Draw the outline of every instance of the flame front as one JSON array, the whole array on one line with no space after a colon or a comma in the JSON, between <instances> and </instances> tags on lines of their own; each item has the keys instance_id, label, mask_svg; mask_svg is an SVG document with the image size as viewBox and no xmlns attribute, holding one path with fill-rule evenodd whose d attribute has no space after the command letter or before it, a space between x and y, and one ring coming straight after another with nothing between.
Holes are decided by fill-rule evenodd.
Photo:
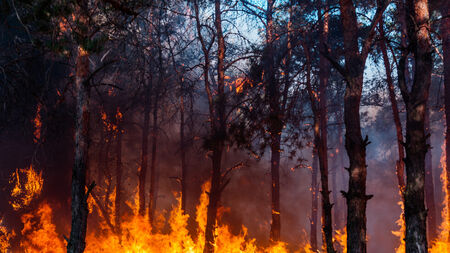
<instances>
[{"instance_id":1,"label":"flame front","mask_svg":"<svg viewBox=\"0 0 450 253\"><path fill-rule=\"evenodd\" d=\"M112 226L102 222L99 229L93 231L88 228L87 243L85 252L89 253L100 252L122 252L129 253L140 252L144 253L151 252L173 252L202 253L204 244L207 207L209 199L207 193L211 184L207 182L202 187L202 193L197 207L195 219L199 226L195 239L190 235L187 227L188 215L183 213L181 206L181 199L178 195L176 204L172 206L168 221L162 220L160 221L168 224L169 232L164 233L159 229L152 229L148 221L148 217L138 215L136 203L126 203L132 206L134 214L122 218L120 235L114 230ZM48 252L60 253L66 251L66 243L62 236L56 232L56 227L53 222L53 212L48 203L40 203L38 210L23 215L21 219L24 226L21 232L22 239L20 243L20 250L27 253ZM288 252L286 243L281 242L266 248L256 246L256 239L248 238L247 229L244 225L239 235L233 235L227 225L217 225L215 232L216 237L215 252L220 253L251 253L255 252L268 253L281 253ZM0 244L4 253L9 246L9 240L13 236L0 226ZM100 208L91 196L89 200L91 207ZM311 252L306 247L295 252ZM108 212L113 215L114 206L110 206ZM108 202L114 203L114 199L109 199ZM108 198L116 195L112 192Z\"/></svg>"}]
</instances>

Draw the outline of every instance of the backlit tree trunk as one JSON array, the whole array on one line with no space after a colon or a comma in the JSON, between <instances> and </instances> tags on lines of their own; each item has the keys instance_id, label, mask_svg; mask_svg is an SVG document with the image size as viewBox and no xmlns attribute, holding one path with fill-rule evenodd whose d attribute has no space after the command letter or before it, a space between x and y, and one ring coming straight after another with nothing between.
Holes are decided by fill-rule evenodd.
<instances>
[{"instance_id":1,"label":"backlit tree trunk","mask_svg":"<svg viewBox=\"0 0 450 253\"><path fill-rule=\"evenodd\" d=\"M87 204L86 183L86 174L88 163L89 139L89 122L90 112L89 108L90 92L90 87L87 81L89 73L89 54L80 44L78 47L78 54L76 58L75 75L76 113L75 138L75 156L72 174L71 201L71 211L72 217L70 237L67 246L67 253L82 253L86 245L85 241L87 226L88 208ZM76 15L81 26L87 24L87 1L79 1ZM87 38L86 33L81 32L82 38Z\"/></svg>"},{"instance_id":2,"label":"backlit tree trunk","mask_svg":"<svg viewBox=\"0 0 450 253\"><path fill-rule=\"evenodd\" d=\"M318 155L316 149L314 148L312 156L313 161L312 162L312 166L311 175L312 173L311 190L312 204L311 208L310 229L310 239L311 249L314 253L318 250L317 239L317 235L318 213L318 184L317 180L319 163L318 159Z\"/></svg>"},{"instance_id":3,"label":"backlit tree trunk","mask_svg":"<svg viewBox=\"0 0 450 253\"><path fill-rule=\"evenodd\" d=\"M116 159L116 185L115 208L115 226L117 234L120 236L121 232L121 226L120 222L121 220L120 213L121 215L122 192L122 133L122 114L117 107L116 120L117 127Z\"/></svg>"},{"instance_id":4,"label":"backlit tree trunk","mask_svg":"<svg viewBox=\"0 0 450 253\"><path fill-rule=\"evenodd\" d=\"M362 44L362 48L360 52L358 29L359 25L356 14L356 8L352 0L339 0L343 33L345 66L341 66L335 61L331 62L344 77L347 83L344 98L344 122L346 127L345 146L349 159L350 165L348 169L349 175L349 187L348 192L343 192L347 202L347 247L349 253L367 253L366 218L366 211L367 201L372 197L366 194L366 178L367 174L366 153L366 147L369 142L367 136L364 140L361 135L360 114L360 105L364 76L365 63L375 36L375 29L383 14L387 4L383 1L378 1L377 10L369 27L369 32Z\"/></svg>"},{"instance_id":5,"label":"backlit tree trunk","mask_svg":"<svg viewBox=\"0 0 450 253\"><path fill-rule=\"evenodd\" d=\"M450 192L450 159L448 158L450 155L450 5L449 1L443 1L445 2L442 15L444 17L441 21L440 28L442 40L442 44L444 61L443 63L444 67L444 81L445 103L445 107L446 129L445 136L446 152L447 186L447 192ZM446 197L448 198L447 203L448 204L447 208L450 208L450 194ZM450 232L446 239L450 242ZM449 221L450 223L450 216L448 216Z\"/></svg>"},{"instance_id":6,"label":"backlit tree trunk","mask_svg":"<svg viewBox=\"0 0 450 253\"><path fill-rule=\"evenodd\" d=\"M429 19L428 4L427 0L408 0L406 6L406 20L408 32L409 44L409 48L414 55L414 78L410 92L405 83L405 78L400 75L399 84L406 107L407 114L406 127L406 142L405 146L406 154L405 160L406 172L406 187L404 196L406 231L405 240L406 252L417 253L427 252L427 242L426 219L427 214L424 201L425 193L424 189L425 179L425 156L428 150L426 142L425 127L425 116L429 89L431 82L432 60L432 53L429 34ZM404 52L399 63L399 70L405 70L407 53Z\"/></svg>"}]
</instances>

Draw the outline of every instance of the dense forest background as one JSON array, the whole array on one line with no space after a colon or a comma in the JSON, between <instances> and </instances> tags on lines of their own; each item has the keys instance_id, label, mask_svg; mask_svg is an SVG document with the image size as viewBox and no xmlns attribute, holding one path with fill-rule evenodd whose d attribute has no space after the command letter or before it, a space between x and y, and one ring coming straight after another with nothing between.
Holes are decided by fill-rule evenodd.
<instances>
[{"instance_id":1,"label":"dense forest background","mask_svg":"<svg viewBox=\"0 0 450 253\"><path fill-rule=\"evenodd\" d=\"M170 210L179 203L183 213L189 215L187 229L194 240L199 240L199 230L203 233L202 252L221 251L217 247L216 221L229 226L231 234L239 235L245 226L249 233L244 238L254 238L261 250L285 241L285 249L293 251L308 244L313 253L320 248L325 252L367 252L393 252L402 243L403 231L395 235L402 223L403 200L406 204L406 252L425 252L410 247L432 248L450 226L439 227L449 219L440 213L448 207L447 181L445 151L446 113L450 104L448 58L449 7L447 1L406 0L386 1L317 0L305 1L283 0L252 1L242 0L211 1L75 0L1 0L0 5L0 197L1 239L7 242L2 250L21 253L27 247L44 253L42 246L22 243L31 235L24 227L24 219L46 204L52 209L54 230L69 252L84 252L86 234L114 234L123 240L126 229L119 225L134 215L144 216L154 234L169 233ZM194 219L205 181L209 183L205 229ZM26 186L30 169L41 173L43 188L33 195ZM347 234L345 246L332 239L342 232ZM13 194L15 187L25 187L19 196ZM364 217L355 214L347 216L348 211L364 212ZM32 222L36 232L42 224ZM364 241L367 223L367 247Z\"/></svg>"}]
</instances>

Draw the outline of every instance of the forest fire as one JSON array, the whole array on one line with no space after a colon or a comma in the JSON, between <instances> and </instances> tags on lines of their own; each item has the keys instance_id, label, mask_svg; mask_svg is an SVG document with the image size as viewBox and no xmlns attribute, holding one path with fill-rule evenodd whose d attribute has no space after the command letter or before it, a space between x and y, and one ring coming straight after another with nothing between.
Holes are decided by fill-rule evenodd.
<instances>
[{"instance_id":1,"label":"forest fire","mask_svg":"<svg viewBox=\"0 0 450 253\"><path fill-rule=\"evenodd\" d=\"M78 253L117 252L140 253L362 253L368 252L425 253L450 252L450 0L305 1L247 0L151 0L76 0L12 0L2 2L0 10L0 201L0 253Z\"/></svg>"},{"instance_id":2,"label":"forest fire","mask_svg":"<svg viewBox=\"0 0 450 253\"><path fill-rule=\"evenodd\" d=\"M148 222L148 217L139 216L137 206L134 204L134 210L132 215L122 218L120 235L103 221L98 231L90 231L87 236L87 243L85 252L161 252L176 253L180 252L197 253L203 252L204 228L206 221L206 215L210 183L208 182L203 185L195 219L199 226L199 230L195 236L196 240L192 238L187 228L188 215L184 214L181 208L181 199L177 196L177 204L173 206L167 221L162 217L158 227L152 228ZM54 216L53 211L47 203L39 203L38 209L21 217L23 228L20 232L21 236L20 251L28 253L49 252L57 253L66 251L66 242L57 232L52 220ZM244 253L261 252L281 253L288 252L285 246L282 242L267 248L258 247L255 243L255 239L248 238L247 229L243 226L240 235L233 235L227 225L218 225L215 232L216 238L215 252L223 253L238 252ZM14 232L9 233L4 226L0 226L2 252L8 252L10 240L15 236ZM168 233L161 232L166 225L170 228ZM112 192L110 202L114 204L114 192ZM305 252L310 252L308 246L304 246ZM26 200L31 201L31 197ZM112 215L115 210L111 210Z\"/></svg>"}]
</instances>

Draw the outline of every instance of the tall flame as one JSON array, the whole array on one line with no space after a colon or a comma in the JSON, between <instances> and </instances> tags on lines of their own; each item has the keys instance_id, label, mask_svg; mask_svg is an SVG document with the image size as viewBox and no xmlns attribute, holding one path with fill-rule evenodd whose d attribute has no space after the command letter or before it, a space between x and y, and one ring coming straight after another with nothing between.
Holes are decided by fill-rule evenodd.
<instances>
[{"instance_id":1,"label":"tall flame","mask_svg":"<svg viewBox=\"0 0 450 253\"><path fill-rule=\"evenodd\" d=\"M396 222L396 223L399 227L399 230L395 231L392 231L392 234L399 238L399 245L395 250L396 253L404 253L405 251L405 243L404 238L406 230L405 222L404 217L404 206L403 201L399 201L398 204L400 207L402 212L401 213L399 218Z\"/></svg>"},{"instance_id":2,"label":"tall flame","mask_svg":"<svg viewBox=\"0 0 450 253\"><path fill-rule=\"evenodd\" d=\"M24 225L24 226L21 232L23 238L20 244L21 249L26 253L39 253L43 252L52 253L64 252L66 249L61 236L57 234L56 230L56 226L52 222L52 210L47 203L43 203L36 212L30 213L23 215L21 219Z\"/></svg>"},{"instance_id":3,"label":"tall flame","mask_svg":"<svg viewBox=\"0 0 450 253\"><path fill-rule=\"evenodd\" d=\"M449 192L447 190L447 184L449 183L447 180L447 175L446 160L447 158L445 150L446 144L445 146L445 140L441 147L442 151L440 162L440 167L443 169L440 175L440 179L442 183L442 190L444 194L443 206L443 210L441 212L442 221L439 228L440 232L437 239L431 243L430 247L429 252L434 253L446 252L450 252L450 243L448 240L448 236L450 232L449 216L448 203L448 196Z\"/></svg>"}]
</instances>

